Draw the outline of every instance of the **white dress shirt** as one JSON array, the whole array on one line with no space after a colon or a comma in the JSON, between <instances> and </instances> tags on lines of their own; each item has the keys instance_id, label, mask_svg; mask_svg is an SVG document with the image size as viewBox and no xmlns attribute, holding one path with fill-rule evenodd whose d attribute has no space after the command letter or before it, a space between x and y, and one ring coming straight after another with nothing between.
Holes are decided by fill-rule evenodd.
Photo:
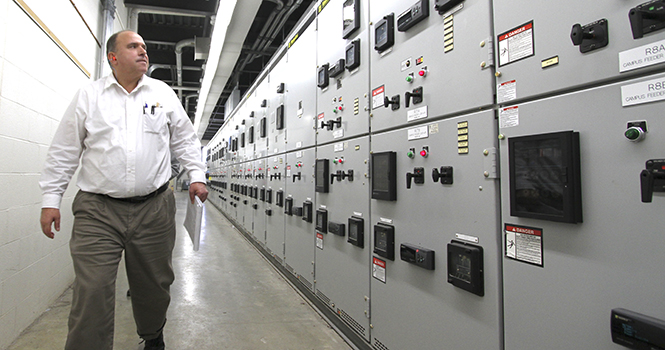
<instances>
[{"instance_id":1,"label":"white dress shirt","mask_svg":"<svg viewBox=\"0 0 665 350\"><path fill-rule=\"evenodd\" d=\"M42 208L59 208L63 194L80 163L77 185L83 191L108 195L112 197L122 198L146 195L154 191L167 182L171 176L171 150L193 182L205 182L205 166L201 158L201 146L190 120L173 90L161 81L143 76L134 90L128 94L111 73L107 78L100 79L79 90L63 116L48 152L45 166L40 181L43 197Z\"/></svg>"}]
</instances>

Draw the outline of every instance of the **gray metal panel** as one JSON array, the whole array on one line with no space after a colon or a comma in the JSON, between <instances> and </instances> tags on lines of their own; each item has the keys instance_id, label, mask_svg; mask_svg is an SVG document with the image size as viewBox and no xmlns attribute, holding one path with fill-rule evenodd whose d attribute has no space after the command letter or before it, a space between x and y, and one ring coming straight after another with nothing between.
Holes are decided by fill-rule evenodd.
<instances>
[{"instance_id":1,"label":"gray metal panel","mask_svg":"<svg viewBox=\"0 0 665 350\"><path fill-rule=\"evenodd\" d=\"M279 155L277 156L269 157L266 161L268 168L266 175L267 184L268 188L273 190L273 203L266 206L272 210L272 215L266 217L266 244L269 250L282 261L284 257L285 229L285 216L283 207L277 206L276 201L277 191L283 191L286 196L286 183L285 179L286 155ZM280 179L273 175L281 174Z\"/></svg>"},{"instance_id":2,"label":"gray metal panel","mask_svg":"<svg viewBox=\"0 0 665 350\"><path fill-rule=\"evenodd\" d=\"M665 142L665 122L662 117L664 101L628 107L621 106L621 86L635 82L629 81L519 105L519 126L501 129L506 138L501 143L502 209L503 222L543 229L543 268L507 258L504 259L505 321L506 349L620 349L610 341L610 309L620 307L665 320L665 305L661 297L665 286L665 255L661 252L665 244L663 207L665 196L654 193L653 203L642 203L640 195L640 173L648 159L664 158ZM512 137L558 131L577 130L580 136L583 223L569 224L510 216L508 140ZM628 121L647 120L648 132L643 142L631 143L623 135ZM665 79L665 73L638 80Z\"/></svg>"},{"instance_id":3,"label":"gray metal panel","mask_svg":"<svg viewBox=\"0 0 665 350\"><path fill-rule=\"evenodd\" d=\"M453 51L444 52L444 27L448 28L443 16L433 9L434 0L430 0L430 16L405 32L398 32L397 27L397 18L417 1L410 0L392 1L372 0L370 3L372 25L370 29L371 47L371 87L373 91L381 86L385 87L385 96L390 97L400 95L400 109L395 111L382 106L372 110L371 126L373 132L408 124L408 111L414 111L426 106L428 119L437 118L493 104L494 80L493 71L489 66L491 45L480 46L481 42L491 39L491 9L489 1L465 1L463 9L455 13L453 19ZM395 16L395 45L380 54L374 48L376 22L392 12ZM418 87L423 87L423 102L405 107L405 94ZM427 75L421 78L418 74L421 68L427 66ZM408 83L405 79L410 73L414 73L414 82ZM421 56L424 62L417 66L416 61ZM411 63L408 68L404 67L409 58ZM486 68L481 67L482 61L487 64Z\"/></svg>"},{"instance_id":4,"label":"gray metal panel","mask_svg":"<svg viewBox=\"0 0 665 350\"><path fill-rule=\"evenodd\" d=\"M499 181L484 176L486 157L483 150L496 147L497 140L494 113L490 110L431 123L429 138L408 141L408 129L402 129L371 137L372 152L397 151L397 201L371 200L371 232L373 245L373 226L380 222L391 222L395 230L395 262L379 257L386 262L386 283L371 277L372 345L380 344L389 349L410 349L416 344L421 349L502 349L501 282L501 241L499 235ZM456 238L456 233L476 237L484 250L484 297L478 296L447 283L447 244ZM401 260L399 248L401 243L409 243L435 251L435 270L426 270ZM434 183L431 176L432 169L452 165L454 172L453 185ZM458 154L458 126L459 122L467 122L469 133L469 154ZM406 172L414 172L414 167L425 167L424 184L412 184L411 190L406 188ZM429 147L429 154L426 158L418 154L424 145ZM413 159L406 156L411 147L417 152Z\"/></svg>"},{"instance_id":5,"label":"gray metal panel","mask_svg":"<svg viewBox=\"0 0 665 350\"><path fill-rule=\"evenodd\" d=\"M629 17L629 10L645 1L603 1L593 5L580 7L580 1L553 1L547 2L524 0L516 1L494 1L494 27L497 36L533 20L534 56L499 67L498 57L502 53L497 51L497 70L502 74L497 80L497 84L516 80L516 99L521 99L595 83L612 78L626 78L649 71L665 69L662 64L636 70L631 72L619 73L619 52L649 44L665 39L665 34L663 30L646 35L640 39L633 39ZM586 53L581 53L578 47L573 45L570 35L574 24L586 25L601 19L608 19L609 41L608 46ZM543 69L541 61L557 56L559 61L558 65Z\"/></svg>"},{"instance_id":6,"label":"gray metal panel","mask_svg":"<svg viewBox=\"0 0 665 350\"><path fill-rule=\"evenodd\" d=\"M340 75L329 80L329 86L323 89L316 87L316 83L313 85L317 92L317 130L317 144L323 144L342 139L357 137L357 136L369 133L369 100L368 96L369 88L369 61L370 48L368 24L368 1L361 1L360 27L354 34L347 39L343 39L343 0L330 1L317 17L319 28L317 32L317 68L327 63L331 67L337 63L339 59L345 58L345 52L347 45L356 39L360 39L361 51L360 58L361 66L350 72L342 67L344 71ZM332 131L321 127L321 121L333 120L341 116L342 126L334 126ZM354 107L356 98L358 106L356 111Z\"/></svg>"},{"instance_id":7,"label":"gray metal panel","mask_svg":"<svg viewBox=\"0 0 665 350\"><path fill-rule=\"evenodd\" d=\"M289 49L287 53L288 61L288 66L284 73L286 74L280 82L284 82L286 86L285 125L287 132L286 146L288 151L314 146L316 137L314 128L316 113L315 79L316 75L316 28L313 22Z\"/></svg>"},{"instance_id":8,"label":"gray metal panel","mask_svg":"<svg viewBox=\"0 0 665 350\"><path fill-rule=\"evenodd\" d=\"M253 199L253 203L256 203L257 209L251 208L254 210L253 227L253 231L255 236L258 241L264 244L266 243L266 216L265 211L268 205L266 202L261 200L260 193L263 189L264 193L267 188L267 180L265 176L266 170L266 159L264 158L254 162L253 176L254 184L259 190L258 198Z\"/></svg>"},{"instance_id":9,"label":"gray metal panel","mask_svg":"<svg viewBox=\"0 0 665 350\"><path fill-rule=\"evenodd\" d=\"M287 216L285 218L285 263L292 267L295 273L305 279L309 285L313 285L315 237L315 225L302 220L301 216ZM285 201L287 197L293 198L293 207L302 207L304 202L308 200L312 202L315 209L314 175L315 153L314 148L287 153L286 182L286 188ZM300 179L292 177L300 172ZM302 163L302 167L295 166L300 162Z\"/></svg>"},{"instance_id":10,"label":"gray metal panel","mask_svg":"<svg viewBox=\"0 0 665 350\"><path fill-rule=\"evenodd\" d=\"M329 193L316 193L317 208L326 208L329 221L345 224L345 237L329 233L323 235L323 248L316 251L315 273L317 294L323 293L330 301L329 305L334 311L343 310L355 323L345 319L360 334L369 342L369 292L370 256L369 183L367 163L369 155L369 136L341 142L336 149L337 143L317 148L317 159L329 159L330 174L340 171L354 170L353 180L335 180L329 187ZM364 218L364 248L360 248L347 242L348 232L348 219L354 216ZM335 159L344 159L343 163L335 163Z\"/></svg>"},{"instance_id":11,"label":"gray metal panel","mask_svg":"<svg viewBox=\"0 0 665 350\"><path fill-rule=\"evenodd\" d=\"M278 84L287 81L290 67L287 62L287 57L283 56L277 63L268 76L262 83L261 93L259 97L267 100L267 112L268 121L267 125L268 131L268 142L267 153L268 155L284 153L286 149L286 128L281 129L277 129L277 124L276 120L278 107L286 106L286 94L278 94L276 89ZM285 115L289 113L286 110Z\"/></svg>"}]
</instances>

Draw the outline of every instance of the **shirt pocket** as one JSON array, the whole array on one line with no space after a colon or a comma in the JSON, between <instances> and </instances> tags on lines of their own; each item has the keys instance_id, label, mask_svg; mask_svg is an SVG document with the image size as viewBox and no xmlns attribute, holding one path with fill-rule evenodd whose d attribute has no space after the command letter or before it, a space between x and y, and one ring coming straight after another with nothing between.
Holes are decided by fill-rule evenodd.
<instances>
[{"instance_id":1,"label":"shirt pocket","mask_svg":"<svg viewBox=\"0 0 665 350\"><path fill-rule=\"evenodd\" d=\"M160 111L153 114L147 113L143 115L143 129L145 133L158 134L168 134L168 121L167 116L165 112Z\"/></svg>"}]
</instances>

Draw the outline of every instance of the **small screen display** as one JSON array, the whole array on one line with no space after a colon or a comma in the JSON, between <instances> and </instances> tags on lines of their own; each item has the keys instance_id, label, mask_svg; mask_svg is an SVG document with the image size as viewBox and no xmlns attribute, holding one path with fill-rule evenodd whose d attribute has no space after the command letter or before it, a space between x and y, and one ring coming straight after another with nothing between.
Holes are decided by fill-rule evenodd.
<instances>
[{"instance_id":1,"label":"small screen display","mask_svg":"<svg viewBox=\"0 0 665 350\"><path fill-rule=\"evenodd\" d=\"M374 177L373 182L374 186L374 190L379 191L385 192L389 191L390 187L390 174L388 170L390 167L390 163L389 159L388 154L383 154L381 155L375 155L374 159L374 170L373 175Z\"/></svg>"},{"instance_id":2,"label":"small screen display","mask_svg":"<svg viewBox=\"0 0 665 350\"><path fill-rule=\"evenodd\" d=\"M323 83L325 79L325 71L323 70L319 70L319 75L318 77L319 83Z\"/></svg>"},{"instance_id":3,"label":"small screen display","mask_svg":"<svg viewBox=\"0 0 665 350\"><path fill-rule=\"evenodd\" d=\"M353 224L349 226L349 239L357 241L358 239L358 232L357 225Z\"/></svg>"},{"instance_id":4,"label":"small screen display","mask_svg":"<svg viewBox=\"0 0 665 350\"><path fill-rule=\"evenodd\" d=\"M343 5L343 29L346 30L350 27L353 27L356 15L355 0L346 0Z\"/></svg>"},{"instance_id":5,"label":"small screen display","mask_svg":"<svg viewBox=\"0 0 665 350\"><path fill-rule=\"evenodd\" d=\"M352 45L346 52L346 59L347 63L351 63L354 62L355 56L354 52L354 48Z\"/></svg>"},{"instance_id":6,"label":"small screen display","mask_svg":"<svg viewBox=\"0 0 665 350\"><path fill-rule=\"evenodd\" d=\"M515 180L515 202L519 211L531 212L562 217L564 213L564 190L566 182L567 173L562 151L562 140L558 138L518 141L514 142Z\"/></svg>"},{"instance_id":7,"label":"small screen display","mask_svg":"<svg viewBox=\"0 0 665 350\"><path fill-rule=\"evenodd\" d=\"M376 28L376 43L381 43L387 41L387 29L388 25L387 22L383 22L380 26Z\"/></svg>"},{"instance_id":8,"label":"small screen display","mask_svg":"<svg viewBox=\"0 0 665 350\"><path fill-rule=\"evenodd\" d=\"M382 251L386 251L387 249L387 236L386 232L382 231L377 231L376 238L375 248L378 249Z\"/></svg>"},{"instance_id":9,"label":"small screen display","mask_svg":"<svg viewBox=\"0 0 665 350\"><path fill-rule=\"evenodd\" d=\"M452 258L452 262L454 266L454 277L455 277L465 282L470 283L471 281L471 259L467 255L461 254L455 254Z\"/></svg>"}]
</instances>

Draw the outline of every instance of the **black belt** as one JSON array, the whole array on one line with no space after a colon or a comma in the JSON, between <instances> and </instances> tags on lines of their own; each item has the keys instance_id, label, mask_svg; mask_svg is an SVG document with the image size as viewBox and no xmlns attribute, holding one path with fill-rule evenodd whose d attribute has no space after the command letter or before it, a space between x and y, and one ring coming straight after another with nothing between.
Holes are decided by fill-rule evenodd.
<instances>
[{"instance_id":1,"label":"black belt","mask_svg":"<svg viewBox=\"0 0 665 350\"><path fill-rule=\"evenodd\" d=\"M168 187L169 183L168 182L166 183L156 190L146 195L142 196L136 196L132 197L120 198L113 197L106 195L105 196L115 200L133 203L141 203L146 201L164 192Z\"/></svg>"}]
</instances>

